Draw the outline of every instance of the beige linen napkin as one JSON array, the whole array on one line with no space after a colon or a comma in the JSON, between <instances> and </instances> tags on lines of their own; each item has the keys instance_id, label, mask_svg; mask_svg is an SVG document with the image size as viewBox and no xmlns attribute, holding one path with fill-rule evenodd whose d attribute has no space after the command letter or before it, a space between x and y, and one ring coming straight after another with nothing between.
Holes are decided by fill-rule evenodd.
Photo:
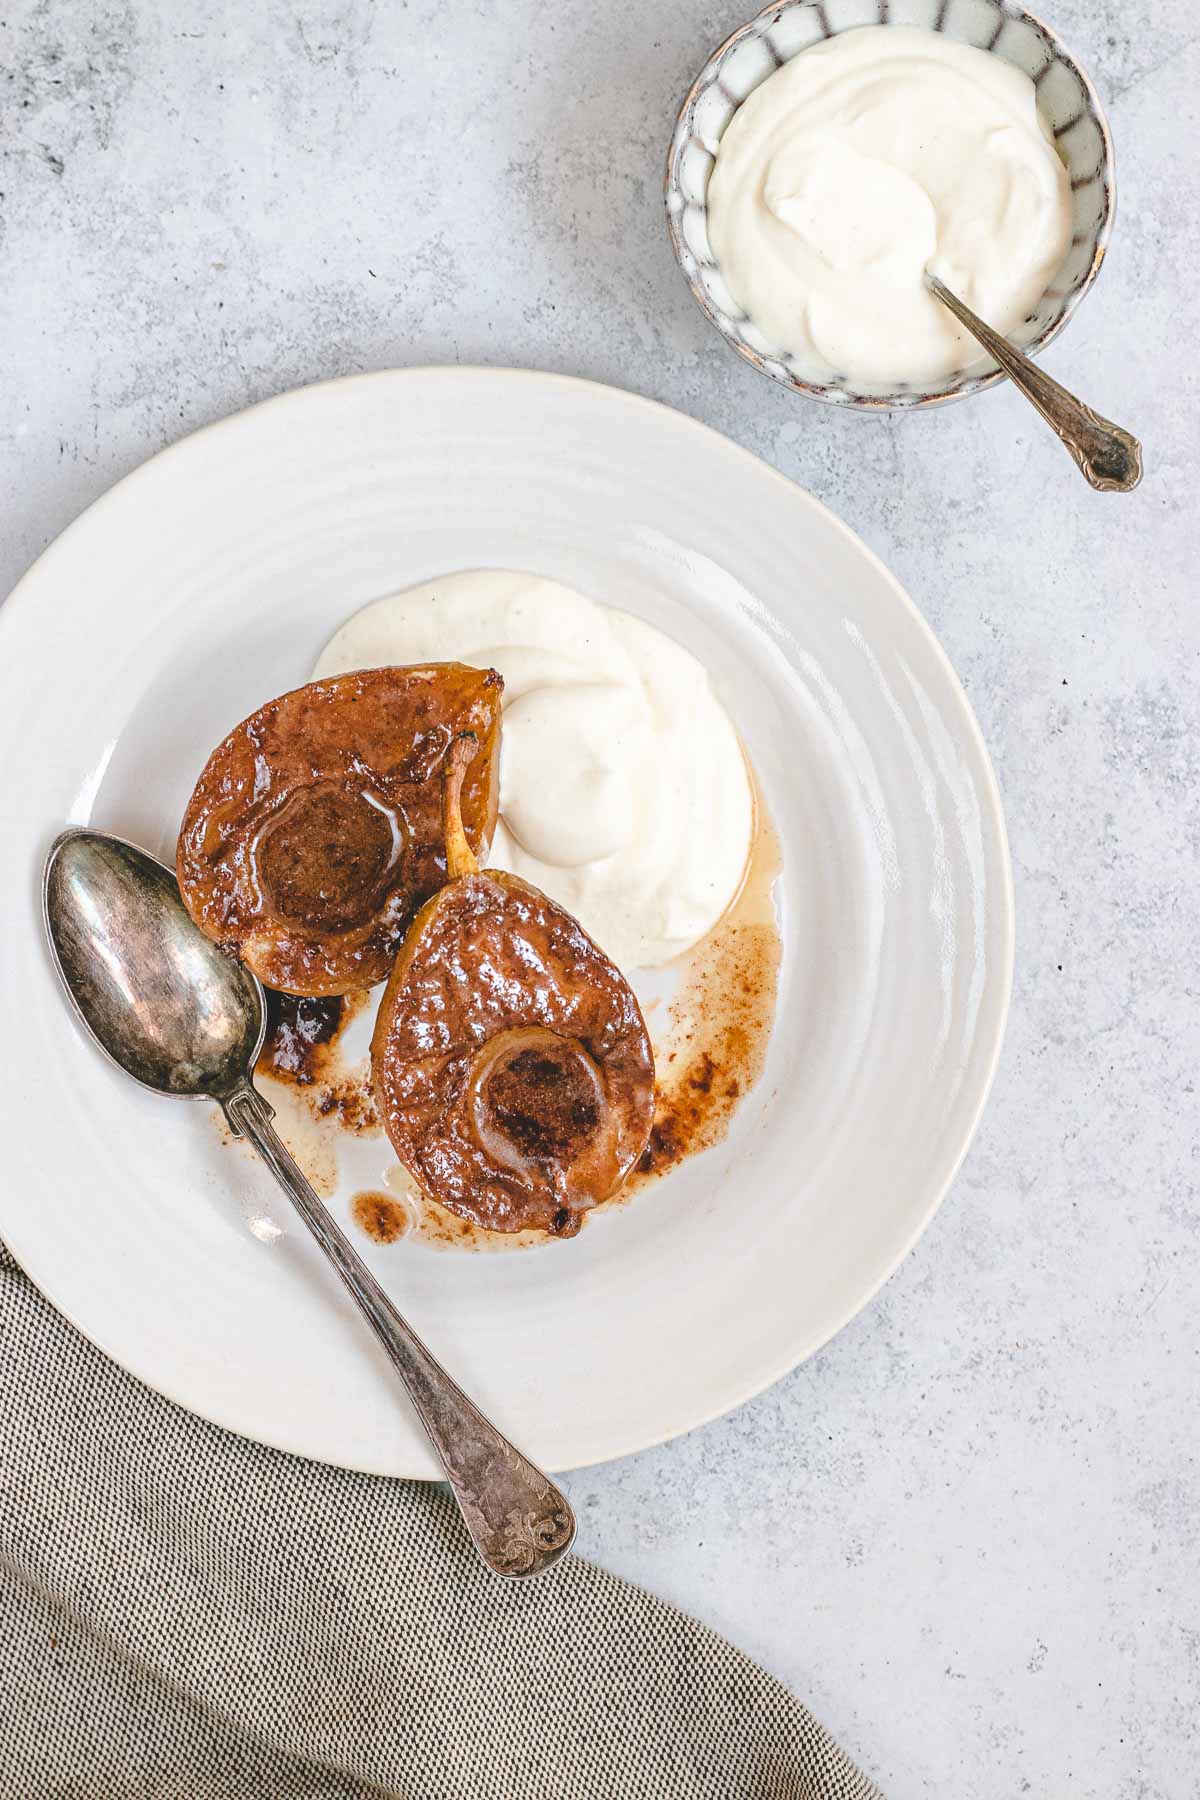
<instances>
[{"instance_id":1,"label":"beige linen napkin","mask_svg":"<svg viewBox=\"0 0 1200 1800\"><path fill-rule=\"evenodd\" d=\"M46 1302L0 1245L0 1793L10 1800L318 1800L384 1795L423 1800L881 1800L881 1796L791 1693L714 1633L651 1596L574 1557L531 1585L504 1584L480 1568L443 1490L357 1475L270 1451L210 1426L148 1390L93 1348Z\"/></svg>"}]
</instances>

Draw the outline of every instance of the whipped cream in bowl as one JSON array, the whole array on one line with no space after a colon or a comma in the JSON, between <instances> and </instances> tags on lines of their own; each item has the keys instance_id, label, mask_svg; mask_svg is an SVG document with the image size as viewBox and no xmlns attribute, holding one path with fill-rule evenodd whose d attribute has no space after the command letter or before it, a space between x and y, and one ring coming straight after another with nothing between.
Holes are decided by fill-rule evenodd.
<instances>
[{"instance_id":1,"label":"whipped cream in bowl","mask_svg":"<svg viewBox=\"0 0 1200 1800\"><path fill-rule=\"evenodd\" d=\"M1000 378L997 368L924 285L929 270L1025 352L1040 350L1066 322L1099 269L1113 219L1111 140L1092 87L1057 39L1042 24L999 0L935 9L916 0L891 0L879 24L865 23L855 0L785 0L737 31L708 61L681 108L668 163L667 206L672 243L695 297L731 345L763 372L812 397L869 408L925 406L976 391Z\"/></svg>"}]
</instances>

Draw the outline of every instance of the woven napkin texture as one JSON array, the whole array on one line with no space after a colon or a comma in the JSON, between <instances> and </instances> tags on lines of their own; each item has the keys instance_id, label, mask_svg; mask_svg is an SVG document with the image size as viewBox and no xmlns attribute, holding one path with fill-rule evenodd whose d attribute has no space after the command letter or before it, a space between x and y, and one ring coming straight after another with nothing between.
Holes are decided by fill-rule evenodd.
<instances>
[{"instance_id":1,"label":"woven napkin texture","mask_svg":"<svg viewBox=\"0 0 1200 1800\"><path fill-rule=\"evenodd\" d=\"M318 1800L381 1795L427 1800L881 1800L871 1784L790 1692L711 1631L649 1595L574 1557L531 1585L505 1584L479 1567L447 1495L439 1487L361 1476L274 1452L228 1434L160 1398L105 1358L49 1305L0 1246L0 1797L10 1800Z\"/></svg>"}]
</instances>

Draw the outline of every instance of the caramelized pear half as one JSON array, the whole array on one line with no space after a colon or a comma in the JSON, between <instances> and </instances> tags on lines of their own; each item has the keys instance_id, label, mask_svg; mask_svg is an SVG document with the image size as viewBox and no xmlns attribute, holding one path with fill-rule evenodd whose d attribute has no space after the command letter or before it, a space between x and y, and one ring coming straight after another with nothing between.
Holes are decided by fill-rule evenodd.
<instances>
[{"instance_id":1,"label":"caramelized pear half","mask_svg":"<svg viewBox=\"0 0 1200 1800\"><path fill-rule=\"evenodd\" d=\"M376 1098L391 1141L401 1160L433 1200L490 1231L513 1232L534 1227L561 1237L577 1233L584 1213L617 1190L647 1145L653 1116L655 1064L638 1000L622 974L564 909L513 874L479 868L465 827L461 793L478 746L463 737L447 757L444 784L448 882L417 914L396 960L376 1022L371 1051Z\"/></svg>"},{"instance_id":2,"label":"caramelized pear half","mask_svg":"<svg viewBox=\"0 0 1200 1800\"><path fill-rule=\"evenodd\" d=\"M178 844L176 875L191 916L206 934L236 954L270 987L311 998L342 993L384 980L416 910L446 881L442 770L448 750L468 730L480 745L462 794L462 817L469 846L488 845L497 815L501 680L497 672L448 663L364 671L312 683L267 703L233 730L209 757L186 810Z\"/></svg>"}]
</instances>

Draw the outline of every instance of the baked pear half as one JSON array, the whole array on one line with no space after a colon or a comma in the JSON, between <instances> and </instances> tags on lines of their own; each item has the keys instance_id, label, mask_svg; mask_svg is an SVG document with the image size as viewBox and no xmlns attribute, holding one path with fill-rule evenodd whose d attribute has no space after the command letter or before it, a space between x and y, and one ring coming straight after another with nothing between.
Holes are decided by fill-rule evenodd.
<instances>
[{"instance_id":1,"label":"baked pear half","mask_svg":"<svg viewBox=\"0 0 1200 1800\"><path fill-rule=\"evenodd\" d=\"M385 980L416 911L446 880L442 770L449 749L470 731L479 747L462 792L463 831L472 849L487 847L496 822L502 679L496 671L446 663L373 669L315 682L270 701L236 727L211 754L187 806L178 842L177 877L188 911L204 933L240 957L267 986L306 997L337 995Z\"/></svg>"},{"instance_id":2,"label":"baked pear half","mask_svg":"<svg viewBox=\"0 0 1200 1800\"><path fill-rule=\"evenodd\" d=\"M654 1112L654 1057L639 1004L626 979L568 912L514 874L479 868L465 821L465 783L487 744L462 736L445 759L444 801L447 883L418 913L398 954L377 1018L371 1049L376 1100L395 1152L429 1197L494 1233L538 1229L562 1238L576 1234L587 1211L617 1191L647 1145Z\"/></svg>"}]
</instances>

